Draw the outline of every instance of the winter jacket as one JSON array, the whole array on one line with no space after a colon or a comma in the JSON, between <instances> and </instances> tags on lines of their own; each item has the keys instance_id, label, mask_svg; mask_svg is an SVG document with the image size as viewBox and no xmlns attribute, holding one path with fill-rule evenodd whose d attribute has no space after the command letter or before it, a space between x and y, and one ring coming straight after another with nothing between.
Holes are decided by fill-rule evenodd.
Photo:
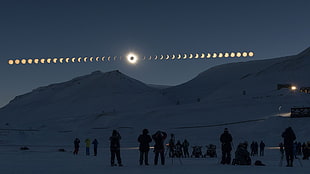
<instances>
[{"instance_id":1,"label":"winter jacket","mask_svg":"<svg viewBox=\"0 0 310 174\"><path fill-rule=\"evenodd\" d=\"M94 148L97 148L99 143L98 142L96 138L95 141L94 139L92 143L94 146Z\"/></svg>"},{"instance_id":2,"label":"winter jacket","mask_svg":"<svg viewBox=\"0 0 310 174\"><path fill-rule=\"evenodd\" d=\"M222 144L222 150L225 151L231 151L232 149L231 145L232 139L232 137L230 133L227 132L229 131L224 131L224 133L220 136L220 140Z\"/></svg>"},{"instance_id":3,"label":"winter jacket","mask_svg":"<svg viewBox=\"0 0 310 174\"><path fill-rule=\"evenodd\" d=\"M121 137L119 133L117 131L115 134L114 132L110 138L110 150L120 150L120 141Z\"/></svg>"},{"instance_id":4,"label":"winter jacket","mask_svg":"<svg viewBox=\"0 0 310 174\"><path fill-rule=\"evenodd\" d=\"M250 153L247 151L247 147L244 143L240 143L242 144L239 144L237 149L235 153L235 158L238 164L241 165L250 165L251 163Z\"/></svg>"},{"instance_id":5,"label":"winter jacket","mask_svg":"<svg viewBox=\"0 0 310 174\"><path fill-rule=\"evenodd\" d=\"M86 147L90 147L91 141L90 139L86 139L85 141L86 145Z\"/></svg>"},{"instance_id":6,"label":"winter jacket","mask_svg":"<svg viewBox=\"0 0 310 174\"><path fill-rule=\"evenodd\" d=\"M293 144L295 139L296 139L295 133L293 131L291 127L288 127L282 134L283 139L284 137L284 147L287 149L293 148Z\"/></svg>"},{"instance_id":7,"label":"winter jacket","mask_svg":"<svg viewBox=\"0 0 310 174\"><path fill-rule=\"evenodd\" d=\"M74 142L74 144L75 148L79 148L79 145L80 141L77 137Z\"/></svg>"},{"instance_id":8,"label":"winter jacket","mask_svg":"<svg viewBox=\"0 0 310 174\"><path fill-rule=\"evenodd\" d=\"M157 132L153 135L152 136L153 140L155 141L154 150L157 151L164 151L164 140L166 139L167 135L167 133L159 131Z\"/></svg>"},{"instance_id":9,"label":"winter jacket","mask_svg":"<svg viewBox=\"0 0 310 174\"><path fill-rule=\"evenodd\" d=\"M149 144L152 140L150 135L146 134L141 134L138 138L138 142L140 143L139 148L139 150L144 152L145 151L149 151L150 147Z\"/></svg>"}]
</instances>

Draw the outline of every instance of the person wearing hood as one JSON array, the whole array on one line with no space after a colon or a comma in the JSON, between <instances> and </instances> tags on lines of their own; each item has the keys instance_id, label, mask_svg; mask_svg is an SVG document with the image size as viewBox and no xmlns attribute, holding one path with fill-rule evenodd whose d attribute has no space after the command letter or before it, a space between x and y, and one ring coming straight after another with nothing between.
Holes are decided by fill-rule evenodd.
<instances>
[{"instance_id":1,"label":"person wearing hood","mask_svg":"<svg viewBox=\"0 0 310 174\"><path fill-rule=\"evenodd\" d=\"M224 131L225 132L221 134L220 139L221 144L222 156L221 164L230 164L231 160L231 153L232 147L231 145L232 141L232 137L230 133L229 133L227 128L225 128Z\"/></svg>"},{"instance_id":2,"label":"person wearing hood","mask_svg":"<svg viewBox=\"0 0 310 174\"><path fill-rule=\"evenodd\" d=\"M287 167L293 167L293 162L294 156L293 152L294 144L293 146L295 139L296 141L296 137L294 132L291 127L288 127L282 134L282 136L284 140L284 147L287 163Z\"/></svg>"},{"instance_id":3,"label":"person wearing hood","mask_svg":"<svg viewBox=\"0 0 310 174\"><path fill-rule=\"evenodd\" d=\"M148 153L150 149L150 145L149 144L152 140L151 136L147 133L149 133L148 129L143 129L142 133L138 138L138 142L140 143L139 147L140 155L140 161L139 159L140 165L143 165L143 160L145 165L149 165L148 160Z\"/></svg>"},{"instance_id":4,"label":"person wearing hood","mask_svg":"<svg viewBox=\"0 0 310 174\"><path fill-rule=\"evenodd\" d=\"M120 141L121 137L118 131L114 130L113 129L112 136L110 138L110 144L111 160L111 166L116 166L115 161L115 156L116 156L118 163L119 166L123 166L122 163L120 153Z\"/></svg>"}]
</instances>

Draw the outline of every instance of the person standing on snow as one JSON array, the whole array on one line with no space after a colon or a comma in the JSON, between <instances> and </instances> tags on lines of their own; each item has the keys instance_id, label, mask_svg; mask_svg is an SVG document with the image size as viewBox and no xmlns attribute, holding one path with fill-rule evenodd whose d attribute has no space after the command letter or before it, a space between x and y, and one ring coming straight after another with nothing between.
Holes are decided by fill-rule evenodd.
<instances>
[{"instance_id":1,"label":"person standing on snow","mask_svg":"<svg viewBox=\"0 0 310 174\"><path fill-rule=\"evenodd\" d=\"M188 158L189 156L189 150L188 152L189 146L189 141L188 143L187 139L185 139L182 144L183 148L183 153L185 158Z\"/></svg>"},{"instance_id":2,"label":"person standing on snow","mask_svg":"<svg viewBox=\"0 0 310 174\"><path fill-rule=\"evenodd\" d=\"M111 166L116 166L115 161L115 156L116 156L118 163L119 166L123 166L121 161L120 150L120 141L121 137L118 131L114 130L113 129L112 136L108 139L110 140L110 144L111 160Z\"/></svg>"},{"instance_id":3,"label":"person standing on snow","mask_svg":"<svg viewBox=\"0 0 310 174\"><path fill-rule=\"evenodd\" d=\"M282 134L282 136L284 140L284 147L287 163L287 167L293 167L293 162L294 156L293 152L294 144L293 146L295 139L296 141L296 137L294 132L291 127L288 127Z\"/></svg>"},{"instance_id":4,"label":"person standing on snow","mask_svg":"<svg viewBox=\"0 0 310 174\"><path fill-rule=\"evenodd\" d=\"M92 143L94 146L94 156L97 156L97 152L98 144L99 144L97 140L98 139L94 139Z\"/></svg>"},{"instance_id":5,"label":"person standing on snow","mask_svg":"<svg viewBox=\"0 0 310 174\"><path fill-rule=\"evenodd\" d=\"M91 141L88 137L85 141L86 149L86 156L89 156L90 154L90 147Z\"/></svg>"},{"instance_id":6,"label":"person standing on snow","mask_svg":"<svg viewBox=\"0 0 310 174\"><path fill-rule=\"evenodd\" d=\"M155 155L154 164L157 165L158 163L158 158L160 154L161 160L161 164L164 165L165 165L164 145L164 142L167 136L167 133L162 131L157 131L156 133L152 135L152 137L155 142L154 149Z\"/></svg>"},{"instance_id":7,"label":"person standing on snow","mask_svg":"<svg viewBox=\"0 0 310 174\"><path fill-rule=\"evenodd\" d=\"M145 163L145 165L149 165L148 160L148 154L150 147L149 143L153 140L152 139L150 135L148 135L149 131L147 129L143 129L142 133L138 138L138 142L140 143L139 147L140 155L140 160L139 158L140 165L143 165L143 160Z\"/></svg>"},{"instance_id":8,"label":"person standing on snow","mask_svg":"<svg viewBox=\"0 0 310 174\"><path fill-rule=\"evenodd\" d=\"M260 156L264 156L265 143L262 141L260 143Z\"/></svg>"},{"instance_id":9,"label":"person standing on snow","mask_svg":"<svg viewBox=\"0 0 310 174\"><path fill-rule=\"evenodd\" d=\"M222 145L221 150L222 148L222 157L221 164L230 164L231 160L231 153L232 147L231 145L232 141L232 137L230 133L229 133L227 128L225 128L224 131L225 132L221 134L220 139Z\"/></svg>"},{"instance_id":10,"label":"person standing on snow","mask_svg":"<svg viewBox=\"0 0 310 174\"><path fill-rule=\"evenodd\" d=\"M73 154L76 155L77 155L79 150L79 146L80 140L77 138L75 138L74 143L74 150Z\"/></svg>"}]
</instances>

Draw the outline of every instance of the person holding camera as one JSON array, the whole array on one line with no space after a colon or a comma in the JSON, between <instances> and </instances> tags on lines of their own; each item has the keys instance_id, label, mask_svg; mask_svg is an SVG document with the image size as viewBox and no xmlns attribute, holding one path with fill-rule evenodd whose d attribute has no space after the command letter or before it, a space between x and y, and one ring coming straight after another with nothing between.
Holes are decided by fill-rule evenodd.
<instances>
[{"instance_id":1,"label":"person holding camera","mask_svg":"<svg viewBox=\"0 0 310 174\"><path fill-rule=\"evenodd\" d=\"M116 166L115 162L114 164L115 159L115 155L116 156L118 163L119 166L123 166L121 161L120 150L120 141L121 137L118 131L114 130L113 129L112 136L110 138L110 144L111 160L111 166Z\"/></svg>"},{"instance_id":2,"label":"person holding camera","mask_svg":"<svg viewBox=\"0 0 310 174\"><path fill-rule=\"evenodd\" d=\"M157 131L156 133L152 135L152 137L155 143L154 148L155 155L154 164L157 165L158 163L158 159L160 154L161 161L161 164L164 165L165 165L165 159L164 150L165 152L164 146L164 142L167 137L167 133L162 131Z\"/></svg>"}]
</instances>

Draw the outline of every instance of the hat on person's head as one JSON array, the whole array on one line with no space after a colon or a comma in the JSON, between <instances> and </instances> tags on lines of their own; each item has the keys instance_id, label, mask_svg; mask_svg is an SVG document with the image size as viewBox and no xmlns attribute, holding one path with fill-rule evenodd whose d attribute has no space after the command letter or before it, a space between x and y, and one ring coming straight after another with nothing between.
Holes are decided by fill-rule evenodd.
<instances>
[{"instance_id":1,"label":"hat on person's head","mask_svg":"<svg viewBox=\"0 0 310 174\"><path fill-rule=\"evenodd\" d=\"M224 132L228 132L228 128L226 128L225 127Z\"/></svg>"}]
</instances>

